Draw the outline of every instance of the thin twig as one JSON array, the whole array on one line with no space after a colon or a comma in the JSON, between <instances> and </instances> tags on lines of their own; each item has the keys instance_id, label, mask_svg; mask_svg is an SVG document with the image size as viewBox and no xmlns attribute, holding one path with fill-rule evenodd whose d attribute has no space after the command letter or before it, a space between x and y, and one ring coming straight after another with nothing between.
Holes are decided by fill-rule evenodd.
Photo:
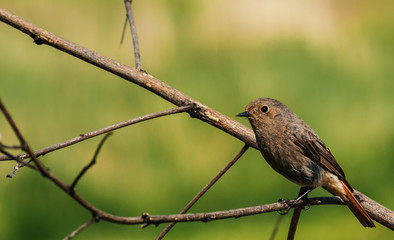
<instances>
[{"instance_id":1,"label":"thin twig","mask_svg":"<svg viewBox=\"0 0 394 240\"><path fill-rule=\"evenodd\" d=\"M19 163L24 163L21 159L16 156L12 155L11 153L0 147L0 152L4 154L4 156L7 156L10 160L14 160L18 162Z\"/></svg>"},{"instance_id":2,"label":"thin twig","mask_svg":"<svg viewBox=\"0 0 394 240\"><path fill-rule=\"evenodd\" d=\"M37 158L33 153L33 152L26 140L24 138L20 131L15 122L6 108L0 98L0 108L4 115L6 119L10 125L18 139L23 150L29 154L33 160L38 169L41 173L44 176L48 177L49 171L45 167Z\"/></svg>"},{"instance_id":3,"label":"thin twig","mask_svg":"<svg viewBox=\"0 0 394 240\"><path fill-rule=\"evenodd\" d=\"M6 177L9 178L13 178L16 174L19 169L23 166L24 161L15 156L14 156L10 153L8 151L4 150L4 148L9 149L19 149L22 147L18 146L9 146L5 145L0 142L0 152L14 160L17 161L17 162L11 174L7 174ZM31 166L29 167L36 168L28 163L25 164Z\"/></svg>"},{"instance_id":4,"label":"thin twig","mask_svg":"<svg viewBox=\"0 0 394 240\"><path fill-rule=\"evenodd\" d=\"M6 145L0 142L0 148L9 149L21 149L21 146L17 145Z\"/></svg>"},{"instance_id":5,"label":"thin twig","mask_svg":"<svg viewBox=\"0 0 394 240\"><path fill-rule=\"evenodd\" d=\"M124 39L125 35L126 28L128 20L127 16L126 15L125 19L122 31L121 39L120 44L123 44Z\"/></svg>"},{"instance_id":6,"label":"thin twig","mask_svg":"<svg viewBox=\"0 0 394 240\"><path fill-rule=\"evenodd\" d=\"M96 130L88 133L82 134L79 136L57 144L35 151L34 153L37 157L59 149L64 148L69 146L99 135L109 132L131 125L144 121L160 117L174 114L178 113L185 112L192 108L189 106L180 107L149 114L132 119ZM24 159L30 156L27 154L19 154L21 155L11 157L9 156L0 156L0 161L10 160L16 157Z\"/></svg>"},{"instance_id":7,"label":"thin twig","mask_svg":"<svg viewBox=\"0 0 394 240\"><path fill-rule=\"evenodd\" d=\"M280 224L284 216L285 215L279 215L274 227L274 228L270 237L270 240L274 240L278 231L279 227Z\"/></svg>"},{"instance_id":8,"label":"thin twig","mask_svg":"<svg viewBox=\"0 0 394 240\"><path fill-rule=\"evenodd\" d=\"M80 173L77 176L70 187L70 193L73 194L75 193L75 189L76 185L80 179L96 162L97 157L100 151L100 150L107 138L113 134L114 133L110 132L106 134L100 142L90 163L82 169Z\"/></svg>"},{"instance_id":9,"label":"thin twig","mask_svg":"<svg viewBox=\"0 0 394 240\"><path fill-rule=\"evenodd\" d=\"M7 174L6 177L9 178L13 178L16 174L19 169L20 169L21 165L22 164L18 162L13 169L13 170L11 174Z\"/></svg>"},{"instance_id":10,"label":"thin twig","mask_svg":"<svg viewBox=\"0 0 394 240\"><path fill-rule=\"evenodd\" d=\"M20 142L20 148L26 151L27 145L26 147L26 143L21 133L15 123L8 111L4 105L1 99L0 100L0 108L3 113L3 114L10 125L14 132L17 136L17 137Z\"/></svg>"},{"instance_id":11,"label":"thin twig","mask_svg":"<svg viewBox=\"0 0 394 240\"><path fill-rule=\"evenodd\" d=\"M128 20L129 22L132 35L134 50L135 62L137 71L142 69L141 63L141 59L139 45L135 24L133 16L132 9L131 4L132 6L132 0L126 0L124 1L127 13Z\"/></svg>"},{"instance_id":12,"label":"thin twig","mask_svg":"<svg viewBox=\"0 0 394 240\"><path fill-rule=\"evenodd\" d=\"M69 235L62 240L69 240L73 238L83 230L94 222L97 222L98 221L96 217L91 218L90 220L83 224Z\"/></svg>"},{"instance_id":13,"label":"thin twig","mask_svg":"<svg viewBox=\"0 0 394 240\"><path fill-rule=\"evenodd\" d=\"M218 173L201 191L188 203L180 213L181 214L183 214L187 212L204 194L222 177L237 161L246 151L249 147L248 145L244 145L244 146L236 156ZM173 228L176 223L172 222L160 233L156 239L161 239Z\"/></svg>"},{"instance_id":14,"label":"thin twig","mask_svg":"<svg viewBox=\"0 0 394 240\"><path fill-rule=\"evenodd\" d=\"M18 159L18 158L7 151L0 147L0 152L4 154L6 156L12 160L18 161L19 163L20 159Z\"/></svg>"},{"instance_id":15,"label":"thin twig","mask_svg":"<svg viewBox=\"0 0 394 240\"><path fill-rule=\"evenodd\" d=\"M25 162L21 159L16 156L13 156L12 154L5 150L0 147L0 152L4 154L13 160L17 161L17 163L13 170L13 171L11 174L7 174L6 176L7 178L11 178L15 176L16 173L21 167L26 166L27 166L35 170L38 170L37 167L36 167L32 165L27 162Z\"/></svg>"}]
</instances>

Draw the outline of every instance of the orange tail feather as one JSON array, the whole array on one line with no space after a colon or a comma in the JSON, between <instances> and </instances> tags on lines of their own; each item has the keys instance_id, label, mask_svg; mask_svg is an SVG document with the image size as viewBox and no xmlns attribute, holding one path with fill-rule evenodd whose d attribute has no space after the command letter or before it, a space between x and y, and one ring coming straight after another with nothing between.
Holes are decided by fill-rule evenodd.
<instances>
[{"instance_id":1,"label":"orange tail feather","mask_svg":"<svg viewBox=\"0 0 394 240\"><path fill-rule=\"evenodd\" d=\"M348 207L357 218L364 227L375 227L375 225L371 218L364 209L354 196L345 183L341 181L341 182L346 193L346 196L348 200L344 199L343 199Z\"/></svg>"}]
</instances>

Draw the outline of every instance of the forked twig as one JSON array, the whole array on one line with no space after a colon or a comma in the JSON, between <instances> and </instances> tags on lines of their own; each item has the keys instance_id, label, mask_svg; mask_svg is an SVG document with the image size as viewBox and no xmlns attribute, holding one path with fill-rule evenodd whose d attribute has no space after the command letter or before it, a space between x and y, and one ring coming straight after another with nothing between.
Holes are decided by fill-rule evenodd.
<instances>
[{"instance_id":1,"label":"forked twig","mask_svg":"<svg viewBox=\"0 0 394 240\"><path fill-rule=\"evenodd\" d=\"M75 187L78 182L82 176L86 173L87 170L93 166L96 162L97 157L100 151L100 150L107 138L113 134L112 132L108 133L107 133L100 142L90 163L82 169L73 182L70 186L70 194L74 194L75 192Z\"/></svg>"},{"instance_id":2,"label":"forked twig","mask_svg":"<svg viewBox=\"0 0 394 240\"><path fill-rule=\"evenodd\" d=\"M244 146L238 154L220 171L203 189L191 200L179 214L185 214L202 196L220 179L237 161L246 151L249 147L248 145L244 145ZM176 223L172 222L160 233L156 239L161 239L173 228Z\"/></svg>"}]
</instances>

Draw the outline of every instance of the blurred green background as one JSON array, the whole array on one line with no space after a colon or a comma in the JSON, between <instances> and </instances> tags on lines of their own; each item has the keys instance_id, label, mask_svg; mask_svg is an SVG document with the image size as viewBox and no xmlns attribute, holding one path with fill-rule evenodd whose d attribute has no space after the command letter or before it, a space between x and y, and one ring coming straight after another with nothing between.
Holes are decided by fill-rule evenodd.
<instances>
[{"instance_id":1,"label":"blurred green background","mask_svg":"<svg viewBox=\"0 0 394 240\"><path fill-rule=\"evenodd\" d=\"M141 49L143 70L205 104L229 116L241 112L250 101L259 97L272 97L280 100L310 124L331 149L354 187L389 208L394 209L393 177L394 141L394 28L393 1L280 1L270 0L226 1L134 0L134 11ZM137 216L144 212L156 215L177 213L243 146L242 142L186 114L179 114L146 122L117 131L103 147L97 163L78 184L77 191L94 205L108 212L124 216ZM33 148L39 149L105 126L139 116L173 107L162 99L139 87L48 46L36 46L28 36L0 22L0 95ZM5 179L15 164L11 162L0 162L0 239L61 239L91 218L90 214L49 181L29 169L21 169L13 179ZM134 66L130 33L127 29L124 45L119 45L125 17L123 1L1 0L1 7L51 32L123 63ZM274 172L255 149L250 149L240 161L192 208L190 212L203 212L274 203L279 198L295 198L299 188ZM392 231L378 224L376 229L364 229L345 206L319 206L302 213L296 239L388 239L393 236ZM279 214L272 213L204 223L179 223L168 235L167 239L269 239ZM90 161L101 136L41 157L43 162L64 181L71 183L80 169ZM138 226L119 225L102 221L84 230L76 239L154 239L166 225L142 229ZM3 143L14 144L18 142L1 116L0 129ZM291 217L289 213L280 225L277 239L285 239ZM329 196L324 190L315 190L310 196Z\"/></svg>"}]
</instances>

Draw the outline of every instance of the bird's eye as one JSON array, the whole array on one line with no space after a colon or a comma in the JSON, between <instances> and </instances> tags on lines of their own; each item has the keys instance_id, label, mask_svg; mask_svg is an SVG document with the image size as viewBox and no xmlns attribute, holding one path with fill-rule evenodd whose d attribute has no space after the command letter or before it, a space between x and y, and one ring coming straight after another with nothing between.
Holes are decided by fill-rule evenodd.
<instances>
[{"instance_id":1,"label":"bird's eye","mask_svg":"<svg viewBox=\"0 0 394 240\"><path fill-rule=\"evenodd\" d=\"M266 112L268 111L268 107L267 106L263 106L261 109L261 111L265 113Z\"/></svg>"}]
</instances>

